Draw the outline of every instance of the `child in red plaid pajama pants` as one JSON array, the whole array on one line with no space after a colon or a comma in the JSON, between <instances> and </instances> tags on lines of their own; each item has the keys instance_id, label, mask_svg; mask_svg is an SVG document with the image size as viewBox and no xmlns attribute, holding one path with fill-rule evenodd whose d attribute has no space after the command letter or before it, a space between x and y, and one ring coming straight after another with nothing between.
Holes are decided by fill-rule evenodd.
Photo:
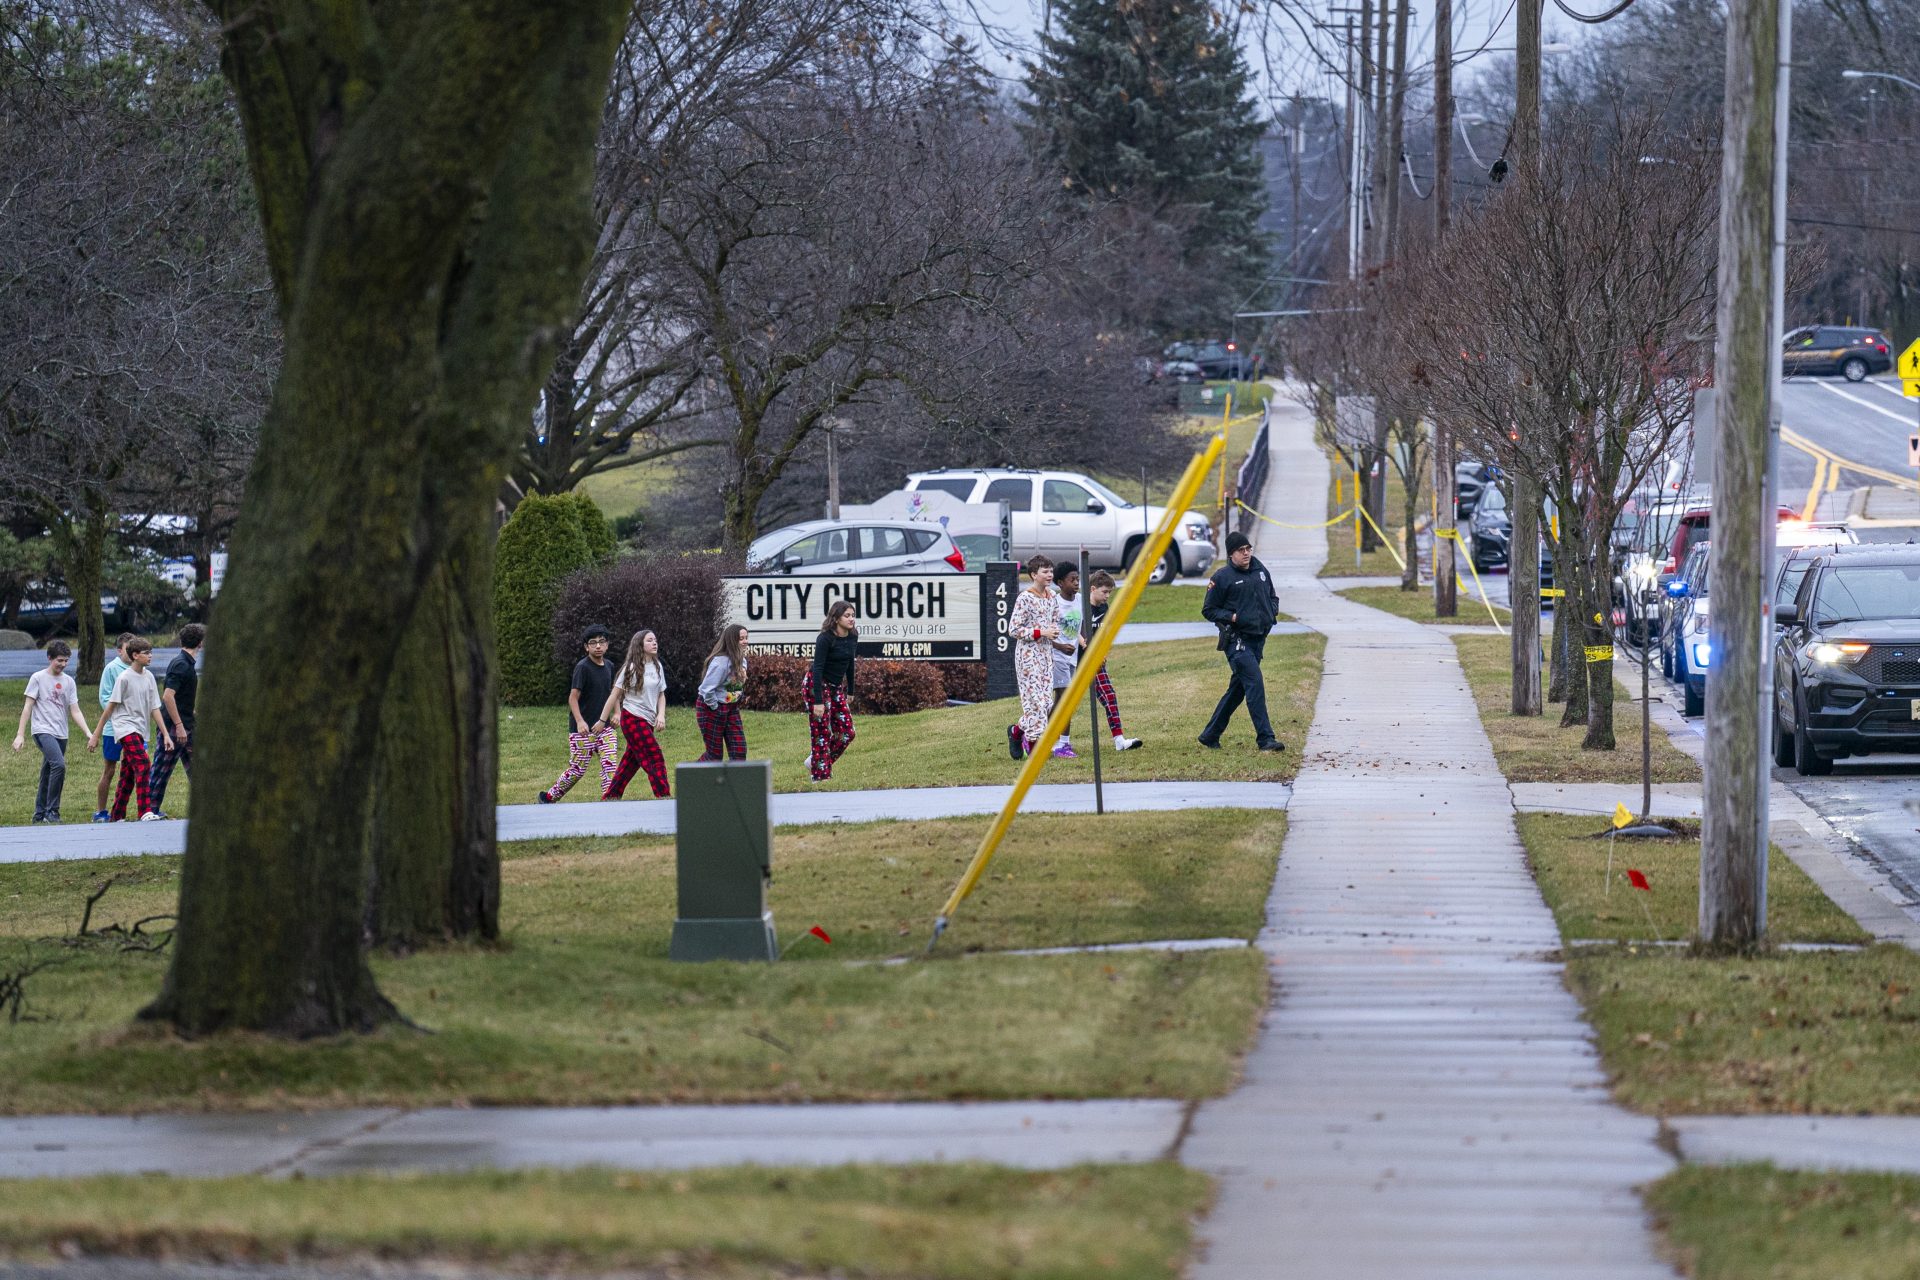
<instances>
[{"instance_id":1,"label":"child in red plaid pajama pants","mask_svg":"<svg viewBox=\"0 0 1920 1280\"><path fill-rule=\"evenodd\" d=\"M1093 681L1094 694L1104 711L1112 734L1115 749L1123 751L1141 746L1141 740L1127 737L1124 732L1115 692L1103 662ZM1104 620L1111 595L1117 584L1111 575L1103 570L1090 575L1088 587L1088 602L1090 613L1089 640L1095 634Z\"/></svg>"},{"instance_id":2,"label":"child in red plaid pajama pants","mask_svg":"<svg viewBox=\"0 0 1920 1280\"><path fill-rule=\"evenodd\" d=\"M740 706L747 674L746 647L748 636L747 628L740 624L728 624L722 631L708 659L696 697L696 718L703 740L702 762L746 758L746 746Z\"/></svg>"},{"instance_id":3,"label":"child in red plaid pajama pants","mask_svg":"<svg viewBox=\"0 0 1920 1280\"><path fill-rule=\"evenodd\" d=\"M810 781L821 782L831 779L833 765L839 760L856 736L850 707L857 653L857 612L852 602L842 599L829 606L823 629L816 638L811 666L803 681L802 698L809 711L810 753L806 760Z\"/></svg>"},{"instance_id":4,"label":"child in red plaid pajama pants","mask_svg":"<svg viewBox=\"0 0 1920 1280\"><path fill-rule=\"evenodd\" d=\"M588 729L594 735L607 728L616 708L626 749L602 795L602 800L619 800L635 774L644 769L655 797L665 798L671 795L663 757L654 730L664 727L666 681L658 653L658 639L650 629L633 634L619 674L607 698L599 718Z\"/></svg>"},{"instance_id":5,"label":"child in red plaid pajama pants","mask_svg":"<svg viewBox=\"0 0 1920 1280\"><path fill-rule=\"evenodd\" d=\"M130 665L116 680L107 708L89 739L88 750L96 749L101 735L111 724L121 753L120 777L109 821L120 821L126 817L129 798L136 799L139 820L156 820L159 816L152 806L151 783L152 764L146 746L148 733L158 726L159 735L166 749L172 751L176 744L159 717L160 700L156 683L147 669L151 661L151 643L143 638L133 636L122 646Z\"/></svg>"}]
</instances>

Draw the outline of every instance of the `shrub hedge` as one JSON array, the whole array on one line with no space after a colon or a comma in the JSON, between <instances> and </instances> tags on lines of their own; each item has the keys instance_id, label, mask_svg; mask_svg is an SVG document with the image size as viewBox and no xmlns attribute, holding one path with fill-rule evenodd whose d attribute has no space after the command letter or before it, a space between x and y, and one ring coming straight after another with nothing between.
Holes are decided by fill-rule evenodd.
<instances>
[{"instance_id":1,"label":"shrub hedge","mask_svg":"<svg viewBox=\"0 0 1920 1280\"><path fill-rule=\"evenodd\" d=\"M575 491L564 496L573 503L575 516L594 563L609 563L614 557L619 544L614 529L595 502L586 493Z\"/></svg>"},{"instance_id":2,"label":"shrub hedge","mask_svg":"<svg viewBox=\"0 0 1920 1280\"><path fill-rule=\"evenodd\" d=\"M571 495L535 495L522 498L501 530L496 551L494 586L501 698L509 705L547 705L564 699L570 662L562 666L554 661L551 640L551 618L563 579L593 562L594 557L583 527L578 505Z\"/></svg>"},{"instance_id":3,"label":"shrub hedge","mask_svg":"<svg viewBox=\"0 0 1920 1280\"><path fill-rule=\"evenodd\" d=\"M858 660L852 706L855 714L888 715L944 706L947 696L937 663L863 659ZM811 661L802 657L749 654L749 677L741 700L744 710L803 712L802 681Z\"/></svg>"},{"instance_id":4,"label":"shrub hedge","mask_svg":"<svg viewBox=\"0 0 1920 1280\"><path fill-rule=\"evenodd\" d=\"M721 624L721 576L741 570L738 561L715 554L652 553L629 557L574 573L566 580L549 615L544 639L550 659L570 668L580 655L579 635L588 624L599 623L611 632L610 660L624 663L627 643L634 632L651 628L658 637L670 702L689 706ZM749 659L750 677L757 659Z\"/></svg>"}]
</instances>

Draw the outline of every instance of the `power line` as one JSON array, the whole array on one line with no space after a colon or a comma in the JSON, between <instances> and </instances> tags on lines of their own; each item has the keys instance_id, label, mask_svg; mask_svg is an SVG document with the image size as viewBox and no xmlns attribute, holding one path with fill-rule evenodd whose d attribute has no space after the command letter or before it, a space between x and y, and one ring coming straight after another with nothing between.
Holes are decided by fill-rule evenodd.
<instances>
[{"instance_id":1,"label":"power line","mask_svg":"<svg viewBox=\"0 0 1920 1280\"><path fill-rule=\"evenodd\" d=\"M1584 24L1596 25L1613 19L1631 7L1635 0L1621 0L1616 6L1597 16L1585 15L1572 8L1563 0L1554 0L1556 7L1569 17Z\"/></svg>"},{"instance_id":2,"label":"power line","mask_svg":"<svg viewBox=\"0 0 1920 1280\"><path fill-rule=\"evenodd\" d=\"M1787 219L1790 223L1796 223L1872 231L1878 231L1911 236L1920 236L1920 229L1899 227L1789 215Z\"/></svg>"}]
</instances>

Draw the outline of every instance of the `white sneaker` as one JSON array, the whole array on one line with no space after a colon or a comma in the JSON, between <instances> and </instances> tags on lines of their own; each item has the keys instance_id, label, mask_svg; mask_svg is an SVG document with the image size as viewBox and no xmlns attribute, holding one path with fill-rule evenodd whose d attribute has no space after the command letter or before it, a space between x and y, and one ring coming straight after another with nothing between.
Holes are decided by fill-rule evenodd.
<instances>
[{"instance_id":1,"label":"white sneaker","mask_svg":"<svg viewBox=\"0 0 1920 1280\"><path fill-rule=\"evenodd\" d=\"M810 778L814 760L813 756L810 754L805 760L803 766L806 770Z\"/></svg>"},{"instance_id":2,"label":"white sneaker","mask_svg":"<svg viewBox=\"0 0 1920 1280\"><path fill-rule=\"evenodd\" d=\"M1141 740L1126 737L1122 735L1115 735L1113 740L1115 751L1125 751L1137 748L1141 745Z\"/></svg>"},{"instance_id":3,"label":"white sneaker","mask_svg":"<svg viewBox=\"0 0 1920 1280\"><path fill-rule=\"evenodd\" d=\"M141 815L139 820L143 822L160 821L164 820L161 814L156 811L150 811Z\"/></svg>"}]
</instances>

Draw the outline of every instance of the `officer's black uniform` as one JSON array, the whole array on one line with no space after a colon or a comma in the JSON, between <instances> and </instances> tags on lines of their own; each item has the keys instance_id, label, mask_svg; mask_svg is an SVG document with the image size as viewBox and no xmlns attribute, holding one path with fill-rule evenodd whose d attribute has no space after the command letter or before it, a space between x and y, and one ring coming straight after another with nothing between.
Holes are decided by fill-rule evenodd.
<instances>
[{"instance_id":1,"label":"officer's black uniform","mask_svg":"<svg viewBox=\"0 0 1920 1280\"><path fill-rule=\"evenodd\" d=\"M1278 601L1269 573L1256 556L1244 571L1235 566L1230 556L1214 572L1202 606L1202 615L1220 627L1219 649L1226 654L1232 674L1230 685L1216 706L1213 716L1199 736L1203 745L1216 746L1234 712L1244 701L1261 749L1281 749L1267 714L1261 663L1265 639L1278 617Z\"/></svg>"}]
</instances>

